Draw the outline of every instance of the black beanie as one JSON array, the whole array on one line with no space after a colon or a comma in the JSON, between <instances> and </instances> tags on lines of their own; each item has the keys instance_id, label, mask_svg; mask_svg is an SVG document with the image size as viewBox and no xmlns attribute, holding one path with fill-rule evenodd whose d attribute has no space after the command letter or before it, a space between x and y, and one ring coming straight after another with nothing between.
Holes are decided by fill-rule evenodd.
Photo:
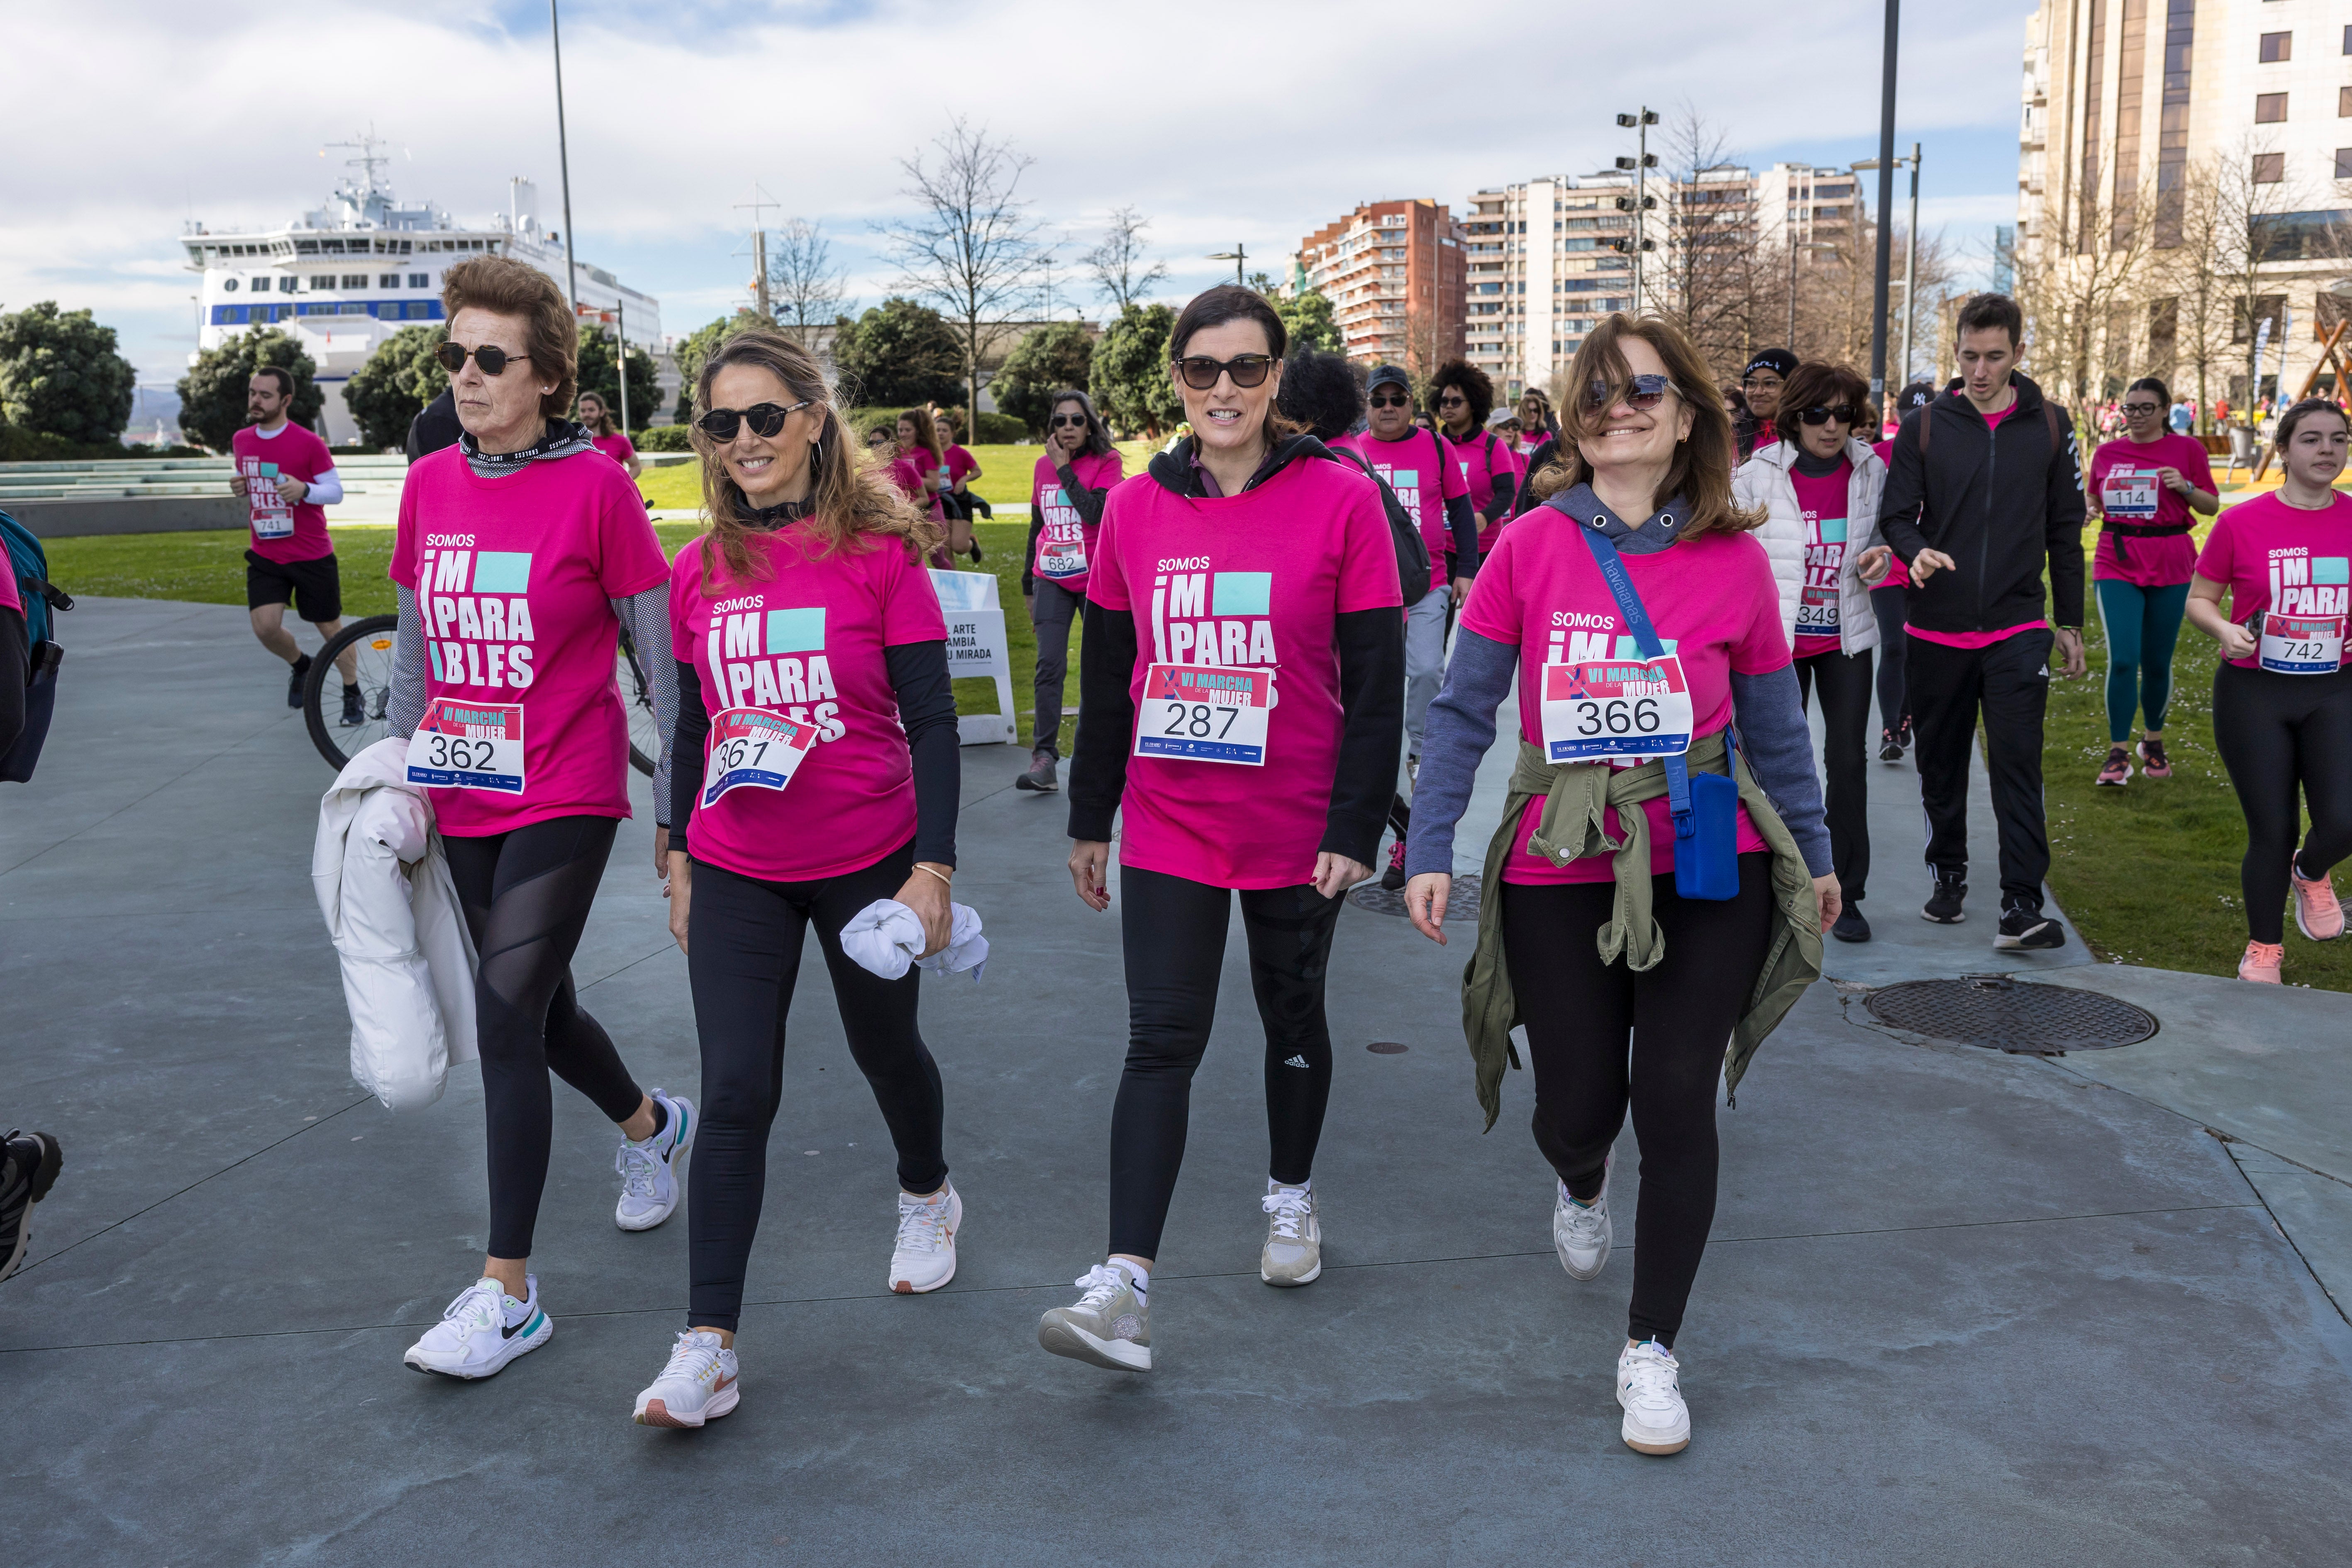
<instances>
[{"instance_id":1,"label":"black beanie","mask_svg":"<svg viewBox=\"0 0 2352 1568\"><path fill-rule=\"evenodd\" d=\"M1784 348L1770 348L1759 352L1753 356L1743 371L1743 376L1760 369L1769 369L1785 380L1799 367L1800 360L1792 352Z\"/></svg>"}]
</instances>

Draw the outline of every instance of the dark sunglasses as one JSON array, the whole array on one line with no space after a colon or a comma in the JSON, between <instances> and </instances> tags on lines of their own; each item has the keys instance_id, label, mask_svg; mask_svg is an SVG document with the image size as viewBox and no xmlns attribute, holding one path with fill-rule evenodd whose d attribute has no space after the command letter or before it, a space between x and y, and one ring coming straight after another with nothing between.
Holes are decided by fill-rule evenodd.
<instances>
[{"instance_id":1,"label":"dark sunglasses","mask_svg":"<svg viewBox=\"0 0 2352 1568\"><path fill-rule=\"evenodd\" d=\"M1805 426L1819 426L1833 420L1852 425L1861 422L1861 412L1850 405L1817 406L1802 410L1798 416Z\"/></svg>"},{"instance_id":2,"label":"dark sunglasses","mask_svg":"<svg viewBox=\"0 0 2352 1568\"><path fill-rule=\"evenodd\" d=\"M1604 382L1597 380L1591 384L1587 395L1587 407L1598 412L1612 405L1614 401L1622 401L1636 411L1646 412L1655 409L1667 394L1676 391L1667 376L1656 374L1639 374L1631 378L1630 384L1620 397L1612 399L1611 387Z\"/></svg>"},{"instance_id":3,"label":"dark sunglasses","mask_svg":"<svg viewBox=\"0 0 2352 1568\"><path fill-rule=\"evenodd\" d=\"M1411 406L1411 398L1407 395L1401 394L1393 395L1372 395L1368 400L1368 406L1374 409L1386 408L1405 408Z\"/></svg>"},{"instance_id":4,"label":"dark sunglasses","mask_svg":"<svg viewBox=\"0 0 2352 1568\"><path fill-rule=\"evenodd\" d=\"M469 355L486 376L495 377L502 374L509 363L527 360L529 355L521 353L510 354L496 345L485 344L470 351L454 342L446 341L436 348L435 356L438 363L452 375L460 374Z\"/></svg>"},{"instance_id":5,"label":"dark sunglasses","mask_svg":"<svg viewBox=\"0 0 2352 1568\"><path fill-rule=\"evenodd\" d=\"M814 400L803 400L789 406L762 402L744 410L714 407L696 419L696 426L713 440L719 442L731 441L736 436L740 423L748 422L754 435L762 438L773 437L782 430L790 414L810 406Z\"/></svg>"},{"instance_id":6,"label":"dark sunglasses","mask_svg":"<svg viewBox=\"0 0 2352 1568\"><path fill-rule=\"evenodd\" d=\"M1243 354L1223 362L1202 356L1186 357L1176 361L1176 367L1185 385L1193 391L1213 390L1223 374L1230 374L1236 388L1254 388L1265 383L1274 363L1272 356L1262 354Z\"/></svg>"},{"instance_id":7,"label":"dark sunglasses","mask_svg":"<svg viewBox=\"0 0 2352 1568\"><path fill-rule=\"evenodd\" d=\"M1050 427L1058 429L1066 426L1083 427L1088 423L1084 416L1063 416L1058 414L1052 416L1049 422Z\"/></svg>"},{"instance_id":8,"label":"dark sunglasses","mask_svg":"<svg viewBox=\"0 0 2352 1568\"><path fill-rule=\"evenodd\" d=\"M1466 403L1466 398L1457 392L1449 391L1442 395L1438 400L1439 405L1458 405Z\"/></svg>"}]
</instances>

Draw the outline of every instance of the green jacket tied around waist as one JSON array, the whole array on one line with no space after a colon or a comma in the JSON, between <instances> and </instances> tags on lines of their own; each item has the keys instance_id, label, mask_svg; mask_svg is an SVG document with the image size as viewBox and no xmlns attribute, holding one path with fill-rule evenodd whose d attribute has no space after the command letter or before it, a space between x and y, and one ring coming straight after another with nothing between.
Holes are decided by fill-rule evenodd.
<instances>
[{"instance_id":1,"label":"green jacket tied around waist","mask_svg":"<svg viewBox=\"0 0 2352 1568\"><path fill-rule=\"evenodd\" d=\"M1538 746L1522 742L1499 825L1486 856L1476 946L1465 972L1462 1018L1475 1068L1476 1092L1490 1130L1500 1111L1500 1082L1506 1065L1519 1066L1509 1034L1521 1022L1501 934L1504 873L1527 807L1538 795L1547 801L1530 847L1558 865L1600 853L1612 852L1616 888L1612 917L1594 935L1603 964L1623 961L1633 973L1646 972L1664 956L1664 938L1653 914L1649 822L1637 804L1669 793L1664 763L1655 760L1622 771L1601 763L1551 764ZM1821 972L1822 947L1818 902L1810 874L1787 826L1738 752L1718 732L1693 741L1685 760L1691 772L1731 773L1749 816L1772 854L1773 889L1780 922L1753 990L1728 1041L1724 1069L1727 1095L1733 1096L1751 1056ZM1618 807L1622 841L1608 837L1604 807Z\"/></svg>"}]
</instances>

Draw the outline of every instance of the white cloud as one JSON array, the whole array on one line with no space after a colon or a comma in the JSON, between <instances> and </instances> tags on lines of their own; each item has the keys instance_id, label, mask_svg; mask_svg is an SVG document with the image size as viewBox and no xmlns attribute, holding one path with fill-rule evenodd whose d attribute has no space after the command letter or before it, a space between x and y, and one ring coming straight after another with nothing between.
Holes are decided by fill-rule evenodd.
<instances>
[{"instance_id":1,"label":"white cloud","mask_svg":"<svg viewBox=\"0 0 2352 1568\"><path fill-rule=\"evenodd\" d=\"M1202 255L1242 240L1275 271L1303 234L1362 200L1422 194L1456 204L1477 186L1601 163L1622 150L1615 110L1696 101L1741 148L1869 136L1876 125L1880 7L1874 0L1827 0L1789 26L1760 26L1754 5L1690 0L1670 11L1559 6L1551 0L1494 0L1467 25L1444 25L1407 0L1312 0L1203 22L1197 6L1049 5L1041 0L635 8L602 0L567 7L563 58L580 249L665 300L667 329L682 332L738 297L749 262L730 255L752 182L835 234L869 302L891 276L865 226L903 209L898 164L961 111L1037 158L1024 185L1042 216L1085 246L1109 207L1135 204L1187 290L1217 276ZM0 86L19 124L72 128L54 154L11 163L9 228L0 235L0 302L54 297L119 322L145 378L168 379L193 334L175 235L191 215L214 225L278 222L318 204L345 155L320 149L371 121L392 142L398 189L478 218L501 207L509 174L536 176L551 226L561 209L544 13L520 4L493 14L453 0L379 0L308 6L224 0L192 8L100 0L63 11L13 7ZM2024 0L1922 10L1905 17L1904 137L2013 124Z\"/></svg>"}]
</instances>

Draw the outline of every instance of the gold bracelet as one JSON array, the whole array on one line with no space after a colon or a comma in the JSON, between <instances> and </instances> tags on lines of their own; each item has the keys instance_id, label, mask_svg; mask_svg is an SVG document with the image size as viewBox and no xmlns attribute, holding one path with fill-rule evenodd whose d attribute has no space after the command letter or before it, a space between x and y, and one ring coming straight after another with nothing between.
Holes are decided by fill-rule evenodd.
<instances>
[{"instance_id":1,"label":"gold bracelet","mask_svg":"<svg viewBox=\"0 0 2352 1568\"><path fill-rule=\"evenodd\" d=\"M915 868L931 875L951 889L952 885L950 877L941 873L927 864L917 863Z\"/></svg>"}]
</instances>

